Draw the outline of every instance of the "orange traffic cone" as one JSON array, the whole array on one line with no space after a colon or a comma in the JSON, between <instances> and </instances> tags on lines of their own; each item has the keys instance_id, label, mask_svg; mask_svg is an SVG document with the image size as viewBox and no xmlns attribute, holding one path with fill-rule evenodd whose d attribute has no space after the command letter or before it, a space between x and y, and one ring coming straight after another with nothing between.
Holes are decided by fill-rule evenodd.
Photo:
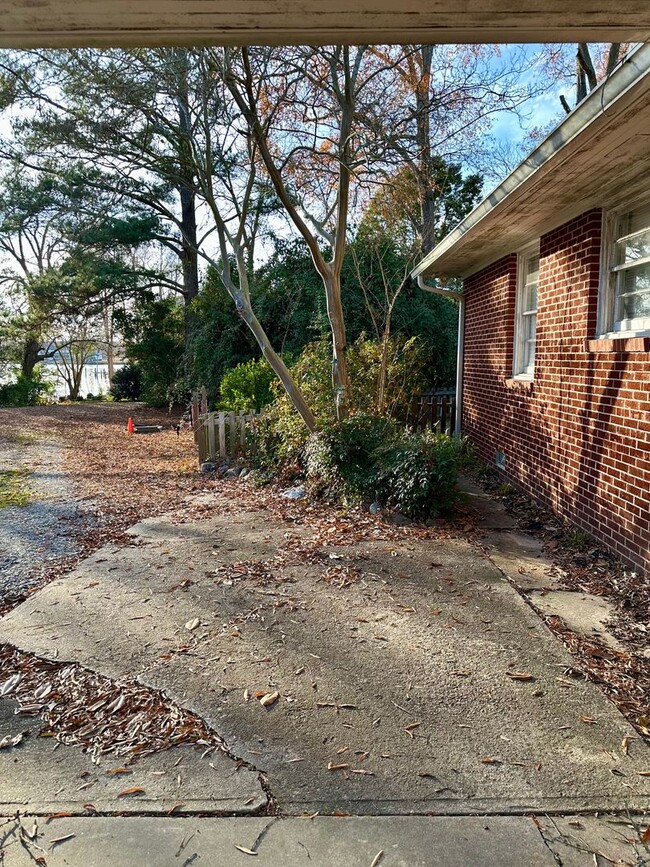
<instances>
[{"instance_id":1,"label":"orange traffic cone","mask_svg":"<svg viewBox=\"0 0 650 867\"><path fill-rule=\"evenodd\" d=\"M130 416L128 420L127 429L129 434L133 434L135 431L135 426L132 418Z\"/></svg>"}]
</instances>

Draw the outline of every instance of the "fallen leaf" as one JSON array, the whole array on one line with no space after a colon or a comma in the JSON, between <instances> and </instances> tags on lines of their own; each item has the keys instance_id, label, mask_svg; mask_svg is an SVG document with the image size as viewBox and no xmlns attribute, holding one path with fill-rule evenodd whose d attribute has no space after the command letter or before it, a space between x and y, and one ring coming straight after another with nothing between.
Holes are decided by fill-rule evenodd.
<instances>
[{"instance_id":1,"label":"fallen leaf","mask_svg":"<svg viewBox=\"0 0 650 867\"><path fill-rule=\"evenodd\" d=\"M499 759L491 757L485 757L480 760L482 764L490 765L494 765L501 764L501 761Z\"/></svg>"},{"instance_id":2,"label":"fallen leaf","mask_svg":"<svg viewBox=\"0 0 650 867\"><path fill-rule=\"evenodd\" d=\"M383 850L380 850L373 859L371 863L370 867L378 867L383 857Z\"/></svg>"},{"instance_id":3,"label":"fallen leaf","mask_svg":"<svg viewBox=\"0 0 650 867\"><path fill-rule=\"evenodd\" d=\"M66 811L62 811L64 812L60 812L48 815L46 819L46 824L55 819L71 817L73 813Z\"/></svg>"},{"instance_id":4,"label":"fallen leaf","mask_svg":"<svg viewBox=\"0 0 650 867\"><path fill-rule=\"evenodd\" d=\"M234 847L241 852L248 855L252 856L256 856L258 853L243 846L234 843Z\"/></svg>"},{"instance_id":5,"label":"fallen leaf","mask_svg":"<svg viewBox=\"0 0 650 867\"><path fill-rule=\"evenodd\" d=\"M333 810L331 813L332 816L337 817L348 817L350 814L347 812L339 810Z\"/></svg>"},{"instance_id":6,"label":"fallen leaf","mask_svg":"<svg viewBox=\"0 0 650 867\"><path fill-rule=\"evenodd\" d=\"M406 727L405 727L404 731L409 737L414 738L413 731L421 725L419 722L418 722L410 724Z\"/></svg>"},{"instance_id":7,"label":"fallen leaf","mask_svg":"<svg viewBox=\"0 0 650 867\"><path fill-rule=\"evenodd\" d=\"M260 699L260 704L265 707L269 707L276 703L280 696L279 690L274 692L266 694Z\"/></svg>"},{"instance_id":8,"label":"fallen leaf","mask_svg":"<svg viewBox=\"0 0 650 867\"><path fill-rule=\"evenodd\" d=\"M621 750L624 755L627 756L629 755L629 744L632 740L636 740L637 738L633 736L624 736L621 746Z\"/></svg>"},{"instance_id":9,"label":"fallen leaf","mask_svg":"<svg viewBox=\"0 0 650 867\"><path fill-rule=\"evenodd\" d=\"M349 768L349 764L345 763L341 763L337 764L338 763L329 762L327 766L328 771L334 771L341 770Z\"/></svg>"},{"instance_id":10,"label":"fallen leaf","mask_svg":"<svg viewBox=\"0 0 650 867\"><path fill-rule=\"evenodd\" d=\"M185 623L185 628L190 631L192 631L197 628L200 624L200 618L193 618Z\"/></svg>"},{"instance_id":11,"label":"fallen leaf","mask_svg":"<svg viewBox=\"0 0 650 867\"><path fill-rule=\"evenodd\" d=\"M77 835L73 833L54 839L50 841L50 848L53 848L55 846L73 838Z\"/></svg>"},{"instance_id":12,"label":"fallen leaf","mask_svg":"<svg viewBox=\"0 0 650 867\"><path fill-rule=\"evenodd\" d=\"M11 747L16 746L22 741L24 737L24 733L20 733L15 735L7 735L0 740L0 750Z\"/></svg>"},{"instance_id":13,"label":"fallen leaf","mask_svg":"<svg viewBox=\"0 0 650 867\"><path fill-rule=\"evenodd\" d=\"M650 771L640 771L639 770L638 775L645 777L650 777Z\"/></svg>"},{"instance_id":14,"label":"fallen leaf","mask_svg":"<svg viewBox=\"0 0 650 867\"><path fill-rule=\"evenodd\" d=\"M350 773L360 775L371 776L375 776L374 772L364 769L352 769L351 768Z\"/></svg>"},{"instance_id":15,"label":"fallen leaf","mask_svg":"<svg viewBox=\"0 0 650 867\"><path fill-rule=\"evenodd\" d=\"M450 672L451 675L464 677L468 676L472 674L472 670L466 669L455 669Z\"/></svg>"},{"instance_id":16,"label":"fallen leaf","mask_svg":"<svg viewBox=\"0 0 650 867\"><path fill-rule=\"evenodd\" d=\"M126 789L121 792L116 797L119 798L137 794L144 794L145 790L140 787L135 786Z\"/></svg>"},{"instance_id":17,"label":"fallen leaf","mask_svg":"<svg viewBox=\"0 0 650 867\"><path fill-rule=\"evenodd\" d=\"M12 692L20 681L22 676L20 673L16 673L8 678L4 683L0 685L0 697L6 696Z\"/></svg>"},{"instance_id":18,"label":"fallen leaf","mask_svg":"<svg viewBox=\"0 0 650 867\"><path fill-rule=\"evenodd\" d=\"M641 835L641 842L646 843L650 843L650 826L647 826Z\"/></svg>"},{"instance_id":19,"label":"fallen leaf","mask_svg":"<svg viewBox=\"0 0 650 867\"><path fill-rule=\"evenodd\" d=\"M580 718L580 721L586 724L593 725L597 724L597 720L595 718L585 715L580 715L579 720Z\"/></svg>"},{"instance_id":20,"label":"fallen leaf","mask_svg":"<svg viewBox=\"0 0 650 867\"><path fill-rule=\"evenodd\" d=\"M116 767L118 768L109 769L105 771L106 775L116 776L124 774L128 774L133 773L131 769L124 767Z\"/></svg>"},{"instance_id":21,"label":"fallen leaf","mask_svg":"<svg viewBox=\"0 0 650 867\"><path fill-rule=\"evenodd\" d=\"M513 680L525 682L532 681L535 679L533 675L525 672L506 671L506 675Z\"/></svg>"}]
</instances>

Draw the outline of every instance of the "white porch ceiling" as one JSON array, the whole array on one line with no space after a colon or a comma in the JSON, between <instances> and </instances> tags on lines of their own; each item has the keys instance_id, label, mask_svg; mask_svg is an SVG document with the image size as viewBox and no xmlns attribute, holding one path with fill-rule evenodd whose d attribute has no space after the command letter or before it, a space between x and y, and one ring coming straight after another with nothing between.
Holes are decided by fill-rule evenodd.
<instances>
[{"instance_id":1,"label":"white porch ceiling","mask_svg":"<svg viewBox=\"0 0 650 867\"><path fill-rule=\"evenodd\" d=\"M650 0L467 0L339 0L0 0L0 47L61 47L159 45L213 43L220 44L358 43L507 42L650 41Z\"/></svg>"}]
</instances>

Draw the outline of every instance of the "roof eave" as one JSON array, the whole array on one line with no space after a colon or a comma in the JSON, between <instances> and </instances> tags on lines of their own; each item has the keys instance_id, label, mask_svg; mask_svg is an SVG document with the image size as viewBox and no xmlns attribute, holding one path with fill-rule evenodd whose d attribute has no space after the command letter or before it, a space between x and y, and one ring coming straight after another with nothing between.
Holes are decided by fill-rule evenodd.
<instances>
[{"instance_id":1,"label":"roof eave","mask_svg":"<svg viewBox=\"0 0 650 867\"><path fill-rule=\"evenodd\" d=\"M638 86L650 74L650 42L639 46L627 56L618 68L595 88L516 168L487 196L428 254L421 260L411 273L411 277L456 276L465 277L479 269L476 265L466 271L445 272L445 257L455 246L486 219L496 208L503 207L503 203L516 192L523 192L527 186L533 187L540 169L546 167L572 142L587 131L596 120L631 90ZM490 261L496 261L499 257L499 250ZM503 255L513 251L504 248Z\"/></svg>"}]
</instances>

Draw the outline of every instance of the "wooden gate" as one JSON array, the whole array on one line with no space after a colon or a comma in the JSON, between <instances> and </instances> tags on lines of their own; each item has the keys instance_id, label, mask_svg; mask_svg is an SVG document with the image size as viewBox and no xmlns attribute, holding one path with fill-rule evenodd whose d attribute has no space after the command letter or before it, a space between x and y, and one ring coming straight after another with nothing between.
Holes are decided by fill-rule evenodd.
<instances>
[{"instance_id":1,"label":"wooden gate","mask_svg":"<svg viewBox=\"0 0 650 867\"><path fill-rule=\"evenodd\" d=\"M199 456L199 463L221 459L234 459L245 453L247 442L247 430L251 430L258 414L254 412L214 412L201 414L194 429L195 440L198 446Z\"/></svg>"},{"instance_id":2,"label":"wooden gate","mask_svg":"<svg viewBox=\"0 0 650 867\"><path fill-rule=\"evenodd\" d=\"M450 435L454 432L456 409L456 394L453 388L431 390L420 395L415 399L413 411L413 426L419 430L429 428Z\"/></svg>"}]
</instances>

